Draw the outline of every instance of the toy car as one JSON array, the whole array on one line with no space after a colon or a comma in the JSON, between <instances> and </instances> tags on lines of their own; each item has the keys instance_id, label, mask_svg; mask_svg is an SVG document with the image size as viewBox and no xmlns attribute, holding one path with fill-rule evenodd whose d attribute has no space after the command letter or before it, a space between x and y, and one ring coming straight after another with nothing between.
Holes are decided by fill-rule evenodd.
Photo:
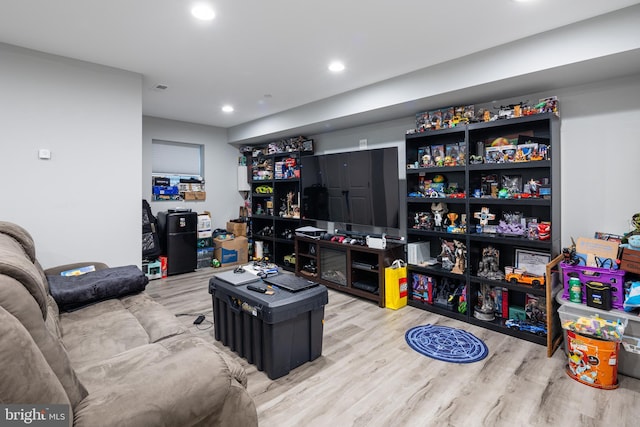
<instances>
[{"instance_id":1,"label":"toy car","mask_svg":"<svg viewBox=\"0 0 640 427\"><path fill-rule=\"evenodd\" d=\"M261 185L261 186L256 187L255 192L261 194L269 194L273 193L273 188L270 186L265 185Z\"/></svg>"},{"instance_id":2,"label":"toy car","mask_svg":"<svg viewBox=\"0 0 640 427\"><path fill-rule=\"evenodd\" d=\"M524 321L517 319L509 319L505 322L505 326L511 329L529 332L541 336L547 336L547 330L544 324L540 323L535 324Z\"/></svg>"},{"instance_id":3,"label":"toy car","mask_svg":"<svg viewBox=\"0 0 640 427\"><path fill-rule=\"evenodd\" d=\"M531 285L534 289L545 285L545 280L544 276L540 276L528 273L509 273L505 276L505 280L511 283L515 283L526 284Z\"/></svg>"},{"instance_id":4,"label":"toy car","mask_svg":"<svg viewBox=\"0 0 640 427\"><path fill-rule=\"evenodd\" d=\"M284 256L284 263L286 267L294 266L296 263L296 257L295 253L293 254L292 254Z\"/></svg>"}]
</instances>

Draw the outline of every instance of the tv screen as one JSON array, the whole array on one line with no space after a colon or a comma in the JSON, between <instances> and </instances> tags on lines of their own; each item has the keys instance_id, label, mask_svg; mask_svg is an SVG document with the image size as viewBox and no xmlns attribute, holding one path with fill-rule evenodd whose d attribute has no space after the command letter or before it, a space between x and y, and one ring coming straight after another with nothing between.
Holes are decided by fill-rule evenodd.
<instances>
[{"instance_id":1,"label":"tv screen","mask_svg":"<svg viewBox=\"0 0 640 427\"><path fill-rule=\"evenodd\" d=\"M397 147L386 148L301 157L301 181L302 195L301 212L303 219L320 220L340 223L388 228L399 228L399 186L398 153Z\"/></svg>"}]
</instances>

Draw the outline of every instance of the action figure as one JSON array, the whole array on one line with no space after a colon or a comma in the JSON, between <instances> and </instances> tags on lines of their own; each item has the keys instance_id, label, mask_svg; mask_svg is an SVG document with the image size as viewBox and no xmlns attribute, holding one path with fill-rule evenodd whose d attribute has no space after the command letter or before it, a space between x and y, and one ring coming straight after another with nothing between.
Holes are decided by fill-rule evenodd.
<instances>
[{"instance_id":1,"label":"action figure","mask_svg":"<svg viewBox=\"0 0 640 427\"><path fill-rule=\"evenodd\" d=\"M450 271L453 273L460 274L464 274L466 267L466 246L461 242L457 240L454 240L454 245L455 249L454 253L455 259L455 263L453 269Z\"/></svg>"},{"instance_id":2,"label":"action figure","mask_svg":"<svg viewBox=\"0 0 640 427\"><path fill-rule=\"evenodd\" d=\"M504 273L500 271L499 264L499 251L492 246L488 246L482 249L482 258L479 263L477 274L478 276L494 280L504 280Z\"/></svg>"},{"instance_id":3,"label":"action figure","mask_svg":"<svg viewBox=\"0 0 640 427\"><path fill-rule=\"evenodd\" d=\"M431 203L431 210L434 218L434 222L435 228L438 231L442 229L443 221L445 215L448 211L447 204L442 202L436 203Z\"/></svg>"}]
</instances>

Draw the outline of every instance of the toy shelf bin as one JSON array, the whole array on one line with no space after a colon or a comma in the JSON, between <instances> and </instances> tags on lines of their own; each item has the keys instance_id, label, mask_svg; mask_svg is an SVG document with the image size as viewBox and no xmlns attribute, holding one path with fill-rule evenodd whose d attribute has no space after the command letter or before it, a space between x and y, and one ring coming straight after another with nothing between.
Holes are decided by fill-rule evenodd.
<instances>
[{"instance_id":1,"label":"toy shelf bin","mask_svg":"<svg viewBox=\"0 0 640 427\"><path fill-rule=\"evenodd\" d=\"M606 311L602 314L598 313L590 313L575 307L567 305L563 305L559 307L558 312L561 322L562 328L566 330L570 330L585 336L588 336L603 340L621 342L628 323L628 319L617 316L615 312Z\"/></svg>"},{"instance_id":2,"label":"toy shelf bin","mask_svg":"<svg viewBox=\"0 0 640 427\"><path fill-rule=\"evenodd\" d=\"M624 279L625 271L621 270L615 270L577 265L576 266L561 262L560 264L563 274L563 288L562 299L569 301L569 279L572 277L578 277L582 285L582 303L586 305L587 297L586 283L590 282L597 282L611 287L611 304L612 308L622 310L624 301Z\"/></svg>"},{"instance_id":3,"label":"toy shelf bin","mask_svg":"<svg viewBox=\"0 0 640 427\"><path fill-rule=\"evenodd\" d=\"M620 350L618 354L618 373L635 378L640 379L640 317L635 313L628 313L621 310L615 310L606 311L580 304L572 303L562 299L559 292L555 297L560 306L558 311L561 322L564 326L565 321L574 320L580 317L589 318L596 315L606 320L618 321L626 325L622 339L620 343ZM565 341L565 353L567 353L566 342L567 344L567 334L565 329L564 335Z\"/></svg>"}]
</instances>

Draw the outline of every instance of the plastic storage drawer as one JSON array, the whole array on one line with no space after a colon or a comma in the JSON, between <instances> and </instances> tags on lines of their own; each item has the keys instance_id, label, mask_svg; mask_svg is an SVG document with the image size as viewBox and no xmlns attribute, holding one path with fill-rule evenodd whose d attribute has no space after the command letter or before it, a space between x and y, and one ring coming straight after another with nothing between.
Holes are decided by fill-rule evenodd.
<instances>
[{"instance_id":1,"label":"plastic storage drawer","mask_svg":"<svg viewBox=\"0 0 640 427\"><path fill-rule=\"evenodd\" d=\"M267 295L247 289L247 285L234 286L213 276L209 282L209 292L212 296L215 332L215 338L262 371L266 372L270 379L276 379L288 374L293 369L320 356L322 351L324 308L328 301L327 288L322 285L294 293L281 289L274 289L274 295ZM265 285L258 279L253 285Z\"/></svg>"}]
</instances>

